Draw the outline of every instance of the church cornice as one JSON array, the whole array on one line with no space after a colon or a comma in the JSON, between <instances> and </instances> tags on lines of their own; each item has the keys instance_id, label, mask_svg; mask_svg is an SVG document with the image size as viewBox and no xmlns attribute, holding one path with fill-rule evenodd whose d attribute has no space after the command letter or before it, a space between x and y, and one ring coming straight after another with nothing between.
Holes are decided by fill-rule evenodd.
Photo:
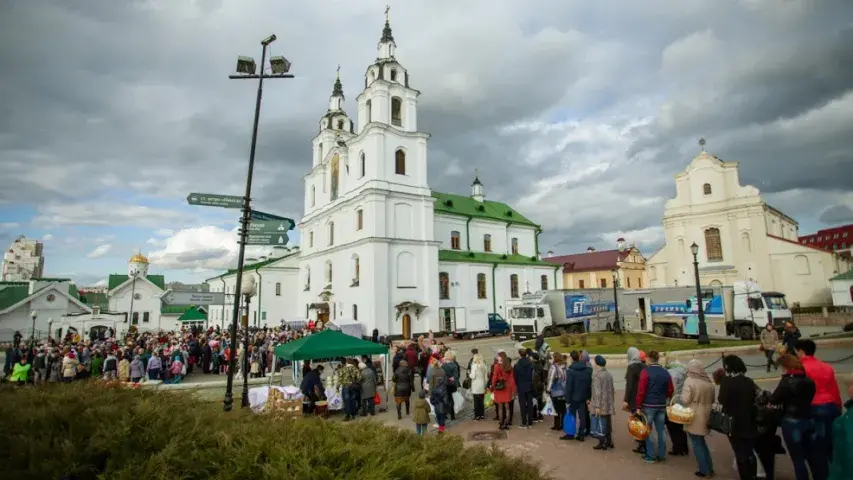
<instances>
[{"instance_id":1,"label":"church cornice","mask_svg":"<svg viewBox=\"0 0 853 480\"><path fill-rule=\"evenodd\" d=\"M415 99L421 95L421 91L413 88L407 85L402 84L398 82L392 81L382 78L376 78L367 85L364 91L363 91L355 98L358 103L362 97L367 94L368 90L372 89L374 84L379 83L385 86L388 86L390 92L391 88L389 87L397 86L404 90L414 93Z\"/></svg>"},{"instance_id":2,"label":"church cornice","mask_svg":"<svg viewBox=\"0 0 853 480\"><path fill-rule=\"evenodd\" d=\"M303 259L308 260L314 259L318 257L326 257L336 252L346 250L367 244L377 243L406 245L417 246L432 246L439 247L443 242L431 240L419 240L389 237L380 237L372 236L358 239L351 242L339 244L332 247L300 257L300 264Z\"/></svg>"},{"instance_id":3,"label":"church cornice","mask_svg":"<svg viewBox=\"0 0 853 480\"><path fill-rule=\"evenodd\" d=\"M365 197L373 195L385 198L392 196L402 199L434 203L436 199L431 196L429 189L424 189L420 187L411 187L407 185L380 180L371 180L362 186L339 197L334 201L315 209L311 212L304 215L299 224L300 228L305 224L314 221L321 220L322 217L342 207L349 206L365 201ZM370 184L379 183L385 185L395 185L420 190L424 190L427 194L380 188Z\"/></svg>"},{"instance_id":4,"label":"church cornice","mask_svg":"<svg viewBox=\"0 0 853 480\"><path fill-rule=\"evenodd\" d=\"M403 130L391 125L379 122L370 122L365 125L361 132L354 137L350 138L348 142L356 143L365 137L371 134L375 134L392 133L400 137L407 138L419 138L427 141L431 136L429 133L419 132L410 132Z\"/></svg>"}]
</instances>

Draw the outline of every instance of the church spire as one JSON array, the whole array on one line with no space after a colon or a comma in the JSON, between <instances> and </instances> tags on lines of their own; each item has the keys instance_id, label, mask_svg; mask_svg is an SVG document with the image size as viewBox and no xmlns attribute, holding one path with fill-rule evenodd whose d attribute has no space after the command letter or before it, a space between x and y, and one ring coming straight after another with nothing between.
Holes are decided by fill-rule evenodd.
<instances>
[{"instance_id":1,"label":"church spire","mask_svg":"<svg viewBox=\"0 0 853 480\"><path fill-rule=\"evenodd\" d=\"M343 102L345 98L342 85L340 78L340 64L337 68L336 80L333 86L333 91L330 99L329 111L339 110L343 110Z\"/></svg>"},{"instance_id":2,"label":"church spire","mask_svg":"<svg viewBox=\"0 0 853 480\"><path fill-rule=\"evenodd\" d=\"M472 188L472 197L475 201L480 202L484 201L484 197L483 185L479 179L478 171L475 167L475 178L471 186Z\"/></svg>"},{"instance_id":3,"label":"church spire","mask_svg":"<svg viewBox=\"0 0 853 480\"><path fill-rule=\"evenodd\" d=\"M380 59L387 59L394 58L394 50L396 46L390 24L390 18L389 14L390 10L390 6L386 6L385 13L385 22L378 48L380 53L379 56Z\"/></svg>"}]
</instances>

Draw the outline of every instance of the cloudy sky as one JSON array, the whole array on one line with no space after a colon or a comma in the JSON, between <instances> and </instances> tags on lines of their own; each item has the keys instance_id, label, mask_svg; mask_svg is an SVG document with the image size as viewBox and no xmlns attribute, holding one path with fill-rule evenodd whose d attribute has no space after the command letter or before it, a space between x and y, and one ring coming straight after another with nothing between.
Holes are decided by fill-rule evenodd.
<instances>
[{"instance_id":1,"label":"cloudy sky","mask_svg":"<svg viewBox=\"0 0 853 480\"><path fill-rule=\"evenodd\" d=\"M698 151L697 140L704 135L708 150L724 159L741 161L741 181L757 186L769 202L798 219L802 233L853 221L853 20L848 0L576 0L445 0L390 2L398 60L409 70L412 87L420 89L419 125L430 134L429 185L439 191L468 192L474 169L479 168L488 198L506 201L543 225L542 249L565 253L612 246L621 234L649 254L661 243L663 203L674 194L673 178ZM141 249L153 261L152 271L183 281L199 280L235 263L236 211L186 206L188 192L240 194L243 187L256 85L228 79L238 55L259 56L259 40L274 32L279 36L271 51L291 59L297 79L270 82L265 90L255 176L255 208L299 219L302 209L303 175L311 168L310 143L325 109L339 63L350 114L381 34L385 1L303 0L4 0L0 12L0 245L20 234L45 240L47 273L91 284L126 268L127 257Z\"/></svg>"}]
</instances>

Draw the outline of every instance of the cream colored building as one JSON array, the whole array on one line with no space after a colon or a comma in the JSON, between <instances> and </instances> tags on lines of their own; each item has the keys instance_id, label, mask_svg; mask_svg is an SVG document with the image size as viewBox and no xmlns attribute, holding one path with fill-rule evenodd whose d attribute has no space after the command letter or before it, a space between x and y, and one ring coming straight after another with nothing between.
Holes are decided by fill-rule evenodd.
<instances>
[{"instance_id":1,"label":"cream colored building","mask_svg":"<svg viewBox=\"0 0 853 480\"><path fill-rule=\"evenodd\" d=\"M542 260L561 266L563 279L563 289L574 289L613 288L614 271L619 283L618 287L625 289L640 289L649 287L649 283L646 268L646 260L639 251L633 245L627 246L623 238L618 238L617 242L618 248L614 250L598 251L592 247L588 248L586 253L546 257Z\"/></svg>"},{"instance_id":2,"label":"cream colored building","mask_svg":"<svg viewBox=\"0 0 853 480\"><path fill-rule=\"evenodd\" d=\"M827 305L831 303L831 288L829 279L850 268L850 261L830 251L798 243L798 222L763 201L757 188L739 183L738 162L725 162L703 150L676 177L676 197L666 203L663 221L666 243L646 261L650 287L695 285L691 246L694 242L700 247L698 257L701 284L706 285L730 285L737 280L754 280L764 289L785 293L789 304L814 305Z\"/></svg>"}]
</instances>

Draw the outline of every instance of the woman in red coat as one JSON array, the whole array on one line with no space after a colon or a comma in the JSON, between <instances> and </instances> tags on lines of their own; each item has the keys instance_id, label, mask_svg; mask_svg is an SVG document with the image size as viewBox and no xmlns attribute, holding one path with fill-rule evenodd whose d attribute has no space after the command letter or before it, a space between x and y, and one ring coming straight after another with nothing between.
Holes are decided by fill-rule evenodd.
<instances>
[{"instance_id":1,"label":"woman in red coat","mask_svg":"<svg viewBox=\"0 0 853 480\"><path fill-rule=\"evenodd\" d=\"M492 375L491 388L500 423L500 429L505 430L510 429L510 423L507 417L510 404L513 400L516 388L513 373L512 363L505 353L501 353L501 362L495 365Z\"/></svg>"}]
</instances>

